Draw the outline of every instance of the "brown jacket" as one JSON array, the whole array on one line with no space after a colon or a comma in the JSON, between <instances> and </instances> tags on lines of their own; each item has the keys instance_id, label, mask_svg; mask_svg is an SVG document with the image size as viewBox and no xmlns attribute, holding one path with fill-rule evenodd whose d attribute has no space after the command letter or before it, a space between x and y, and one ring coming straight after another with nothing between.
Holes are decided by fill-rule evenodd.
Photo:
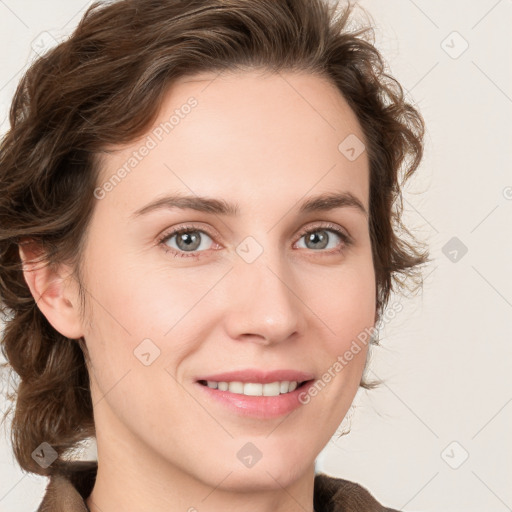
<instances>
[{"instance_id":1,"label":"brown jacket","mask_svg":"<svg viewBox=\"0 0 512 512\"><path fill-rule=\"evenodd\" d=\"M51 476L42 501L36 512L90 512L85 503L85 500L93 490L97 469L97 461L74 461L68 463L68 468L60 474ZM314 491L314 507L316 512L400 512L396 510L384 507L363 487L356 483L319 473L315 476Z\"/></svg>"}]
</instances>

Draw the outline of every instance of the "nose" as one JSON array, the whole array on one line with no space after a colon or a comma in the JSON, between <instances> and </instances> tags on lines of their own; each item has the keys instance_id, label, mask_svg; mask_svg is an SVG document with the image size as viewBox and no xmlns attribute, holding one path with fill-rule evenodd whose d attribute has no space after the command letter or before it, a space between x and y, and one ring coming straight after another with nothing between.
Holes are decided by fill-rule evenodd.
<instances>
[{"instance_id":1,"label":"nose","mask_svg":"<svg viewBox=\"0 0 512 512\"><path fill-rule=\"evenodd\" d=\"M224 316L225 326L231 339L251 341L264 345L270 345L282 342L292 337L301 335L306 321L305 311L306 307L299 297L296 288L292 270L280 255L271 258L267 253L266 257L261 257L252 263L248 263L242 260L237 261L229 279L229 296Z\"/></svg>"}]
</instances>

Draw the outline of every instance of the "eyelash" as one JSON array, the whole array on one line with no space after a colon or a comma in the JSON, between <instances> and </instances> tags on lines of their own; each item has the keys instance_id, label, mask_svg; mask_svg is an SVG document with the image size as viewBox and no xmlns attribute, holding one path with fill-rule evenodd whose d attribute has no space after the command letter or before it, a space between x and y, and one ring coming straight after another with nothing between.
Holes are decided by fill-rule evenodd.
<instances>
[{"instance_id":1,"label":"eyelash","mask_svg":"<svg viewBox=\"0 0 512 512\"><path fill-rule=\"evenodd\" d=\"M198 258L206 251L199 251L195 253L192 252L188 253L182 251L178 251L166 245L166 242L174 236L190 232L199 232L207 234L213 241L214 235L207 230L198 228L192 225L183 225L169 232L164 233L157 241L157 245L162 247L165 253L173 253L175 257ZM333 232L341 238L343 247L339 249L323 250L314 252L324 253L328 255L339 253L345 248L353 244L352 238L334 224L327 223L302 230L299 234L299 239L306 235L317 232L318 231L325 230Z\"/></svg>"}]
</instances>

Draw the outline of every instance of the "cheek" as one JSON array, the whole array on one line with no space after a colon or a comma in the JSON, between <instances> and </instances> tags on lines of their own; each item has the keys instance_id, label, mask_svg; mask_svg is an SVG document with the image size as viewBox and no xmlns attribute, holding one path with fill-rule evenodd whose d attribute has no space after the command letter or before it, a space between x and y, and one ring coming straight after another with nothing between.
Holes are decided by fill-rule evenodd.
<instances>
[{"instance_id":1,"label":"cheek","mask_svg":"<svg viewBox=\"0 0 512 512\"><path fill-rule=\"evenodd\" d=\"M142 256L126 254L114 258L107 256L101 258L96 254L92 254L89 265L95 272L90 288L95 300L92 301L97 314L95 315L96 321L103 323L106 328L116 330L126 337L161 337L187 313L204 293L211 287L215 277L210 274L210 278L199 270L172 269L170 264L164 265L145 262Z\"/></svg>"},{"instance_id":2,"label":"cheek","mask_svg":"<svg viewBox=\"0 0 512 512\"><path fill-rule=\"evenodd\" d=\"M318 301L314 311L321 312L319 316L323 321L329 334L326 338L329 353L334 354L346 349L356 339L363 333L367 332L375 324L376 302L376 293L375 276L373 267L370 263L346 269L337 273L332 273L329 279L325 279L322 293L318 295Z\"/></svg>"},{"instance_id":3,"label":"cheek","mask_svg":"<svg viewBox=\"0 0 512 512\"><path fill-rule=\"evenodd\" d=\"M128 367L133 363L134 353L143 340L153 340L156 347L152 350L164 353L171 340L173 356L166 362L178 361L191 347L186 345L186 335L182 347L179 341L184 331L189 332L188 339L199 339L202 332L200 325L222 320L222 309L229 311L230 304L219 298L234 295L225 291L226 286L238 286L229 279L220 282L230 265L178 266L159 257L158 263L144 264L143 256L120 251L95 251L96 244L88 255L89 267L94 270L94 279L89 283L93 296L95 331L93 336L101 346L101 359L111 365ZM361 332L373 325L375 314L375 277L369 248L363 247L357 254L338 266L318 265L300 263L290 267L290 286L305 305L302 313L310 318L306 329L316 332L307 335L322 337L323 355L332 358L345 351ZM152 348L151 342L146 342L147 347Z\"/></svg>"},{"instance_id":4,"label":"cheek","mask_svg":"<svg viewBox=\"0 0 512 512\"><path fill-rule=\"evenodd\" d=\"M375 296L376 292L375 277L372 265L365 265L345 271L338 279L330 280L318 308L323 313L322 318L326 326L326 334L323 341L324 354L321 381L332 390L329 397L325 393L324 400L333 399L336 404L335 409L347 409L359 386L375 324L376 300Z\"/></svg>"},{"instance_id":5,"label":"cheek","mask_svg":"<svg viewBox=\"0 0 512 512\"><path fill-rule=\"evenodd\" d=\"M215 314L208 293L226 270L206 272L201 269L174 269L161 265L149 269L140 264L136 265L120 258L116 264L104 262L105 268L109 265L110 270L95 281L96 285L92 292L96 300L92 300L93 318L93 328L86 337L91 346L91 360L101 374L97 376L102 382L102 387L107 389L127 371L131 371L130 382L136 378L134 370L140 370L144 363L150 363L151 370L142 379L142 384L158 372L165 372L168 367L173 373L176 365L200 343L208 334L201 325ZM164 378L172 379L166 372Z\"/></svg>"}]
</instances>

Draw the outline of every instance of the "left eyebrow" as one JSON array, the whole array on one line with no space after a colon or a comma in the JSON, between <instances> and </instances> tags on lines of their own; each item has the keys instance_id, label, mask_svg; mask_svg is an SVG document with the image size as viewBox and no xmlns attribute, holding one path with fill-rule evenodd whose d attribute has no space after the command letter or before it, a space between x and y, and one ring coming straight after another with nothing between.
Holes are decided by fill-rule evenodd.
<instances>
[{"instance_id":1,"label":"left eyebrow","mask_svg":"<svg viewBox=\"0 0 512 512\"><path fill-rule=\"evenodd\" d=\"M362 202L353 194L350 192L343 192L341 193L327 193L309 198L301 204L299 211L301 213L307 213L321 211L327 211L339 208L348 207L352 207L357 209L361 213L368 217L368 213Z\"/></svg>"},{"instance_id":2,"label":"left eyebrow","mask_svg":"<svg viewBox=\"0 0 512 512\"><path fill-rule=\"evenodd\" d=\"M132 218L141 216L156 210L177 208L180 209L190 209L206 213L228 216L237 216L240 212L240 206L236 203L230 203L224 200L198 196L169 195L151 202L135 211L131 216ZM356 208L361 213L368 217L368 212L360 200L350 192L326 193L316 196L310 197L300 204L299 211L300 214L324 211L328 211L339 208L350 207Z\"/></svg>"}]
</instances>

